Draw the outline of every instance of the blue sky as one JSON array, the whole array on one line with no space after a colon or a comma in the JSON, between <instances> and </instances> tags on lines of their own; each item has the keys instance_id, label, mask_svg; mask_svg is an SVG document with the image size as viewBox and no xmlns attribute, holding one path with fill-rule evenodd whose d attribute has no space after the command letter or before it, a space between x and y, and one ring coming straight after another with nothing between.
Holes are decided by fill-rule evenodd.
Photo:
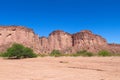
<instances>
[{"instance_id":1,"label":"blue sky","mask_svg":"<svg viewBox=\"0 0 120 80\"><path fill-rule=\"evenodd\" d=\"M91 30L93 33L98 34L106 38L109 43L120 43L120 0L0 0L0 25L19 25L26 26L33 29L35 32L35 33L40 35L41 36L47 36L54 30L59 30L57 29L63 30L67 32L72 33L78 32L82 30Z\"/></svg>"}]
</instances>

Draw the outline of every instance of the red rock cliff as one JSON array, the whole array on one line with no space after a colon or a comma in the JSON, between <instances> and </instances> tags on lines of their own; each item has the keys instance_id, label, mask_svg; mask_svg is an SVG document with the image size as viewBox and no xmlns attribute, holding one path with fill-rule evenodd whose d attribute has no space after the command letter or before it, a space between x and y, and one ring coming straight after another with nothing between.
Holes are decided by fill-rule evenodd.
<instances>
[{"instance_id":1,"label":"red rock cliff","mask_svg":"<svg viewBox=\"0 0 120 80\"><path fill-rule=\"evenodd\" d=\"M76 51L83 50L87 50L91 52L98 52L98 51L103 49L107 47L108 45L107 46L107 41L103 38L100 36L93 34L91 31L85 30L74 34L73 35L73 46L75 50Z\"/></svg>"},{"instance_id":2,"label":"red rock cliff","mask_svg":"<svg viewBox=\"0 0 120 80\"><path fill-rule=\"evenodd\" d=\"M107 41L105 39L98 35L93 34L91 31L85 30L74 34L70 34L60 30L54 31L47 37L49 38L44 37L40 37L33 32L33 30L23 27L19 26L0 26L0 51L4 51L9 47L10 47L11 44L15 43L19 43L31 48L37 53L49 53L53 50L55 50L53 49L59 50L64 53L71 53L76 52L82 50L87 50L91 52L97 52L104 49L108 50L112 52L120 52L120 45L107 44Z\"/></svg>"},{"instance_id":3,"label":"red rock cliff","mask_svg":"<svg viewBox=\"0 0 120 80\"><path fill-rule=\"evenodd\" d=\"M0 50L4 50L4 47L1 46L3 46L7 47L14 43L19 43L31 48L36 52L39 52L40 46L40 44L39 41L40 43L39 38L37 35L36 36L32 30L24 27L18 26L8 26L10 27L6 26L7 27L3 26L5 27L1 26L0 27L0 47L1 45Z\"/></svg>"}]
</instances>

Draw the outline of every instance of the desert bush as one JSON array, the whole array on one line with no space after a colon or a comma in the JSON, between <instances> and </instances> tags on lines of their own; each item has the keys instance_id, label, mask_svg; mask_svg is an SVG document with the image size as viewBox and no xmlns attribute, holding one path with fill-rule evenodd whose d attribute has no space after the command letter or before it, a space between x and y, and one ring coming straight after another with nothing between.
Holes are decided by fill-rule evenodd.
<instances>
[{"instance_id":1,"label":"desert bush","mask_svg":"<svg viewBox=\"0 0 120 80\"><path fill-rule=\"evenodd\" d=\"M50 57L51 56L57 57L62 56L62 55L59 50L54 50L50 53Z\"/></svg>"},{"instance_id":2,"label":"desert bush","mask_svg":"<svg viewBox=\"0 0 120 80\"><path fill-rule=\"evenodd\" d=\"M4 57L6 57L10 59L12 58L15 59L26 58L30 58L37 57L37 56L33 51L32 49L25 47L23 45L15 43L15 44L12 45L12 47L8 48L6 52L3 54L1 55Z\"/></svg>"},{"instance_id":3,"label":"desert bush","mask_svg":"<svg viewBox=\"0 0 120 80\"><path fill-rule=\"evenodd\" d=\"M90 56L88 57L94 56L94 54L90 52L88 52L84 55L86 56Z\"/></svg>"},{"instance_id":4,"label":"desert bush","mask_svg":"<svg viewBox=\"0 0 120 80\"><path fill-rule=\"evenodd\" d=\"M105 50L101 50L103 51L99 51L98 54L100 56L111 56L111 53Z\"/></svg>"},{"instance_id":5,"label":"desert bush","mask_svg":"<svg viewBox=\"0 0 120 80\"><path fill-rule=\"evenodd\" d=\"M93 56L94 56L93 53L89 52L85 51L87 50L81 50L83 51L79 51L76 53L71 55L74 56L90 56L88 57Z\"/></svg>"}]
</instances>

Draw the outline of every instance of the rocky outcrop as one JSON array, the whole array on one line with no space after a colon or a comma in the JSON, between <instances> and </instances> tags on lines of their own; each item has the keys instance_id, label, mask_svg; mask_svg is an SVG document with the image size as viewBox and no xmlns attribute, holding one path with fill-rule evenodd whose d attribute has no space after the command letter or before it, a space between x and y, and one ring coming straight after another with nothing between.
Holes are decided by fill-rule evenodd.
<instances>
[{"instance_id":1,"label":"rocky outcrop","mask_svg":"<svg viewBox=\"0 0 120 80\"><path fill-rule=\"evenodd\" d=\"M53 31L47 38L45 37L40 37L33 32L33 30L24 27L18 26L0 26L0 51L4 51L14 43L18 43L22 44L27 47L31 48L37 53L41 53L47 54L51 52L51 51L55 49L55 50L59 50L63 53L73 53L82 50L86 50L92 52L97 52L104 49L108 50L112 52L120 52L120 45L114 44L107 44L107 41L105 39L98 35L93 34L91 31L85 30L82 31L74 34L70 34L60 30Z\"/></svg>"},{"instance_id":2,"label":"rocky outcrop","mask_svg":"<svg viewBox=\"0 0 120 80\"><path fill-rule=\"evenodd\" d=\"M7 27L9 26L3 26L5 27L1 26L0 29L0 46L8 46L9 44L9 46L14 43L19 43L24 45L25 46L32 48L35 52L39 52L40 47L39 38L38 36L34 34L33 30L23 27L19 26L20 27L16 26L11 26ZM1 48L6 48L4 47L0 47Z\"/></svg>"},{"instance_id":3,"label":"rocky outcrop","mask_svg":"<svg viewBox=\"0 0 120 80\"><path fill-rule=\"evenodd\" d=\"M109 51L113 52L114 53L120 53L120 44L116 44L114 43L112 44L108 44L109 46Z\"/></svg>"},{"instance_id":4,"label":"rocky outcrop","mask_svg":"<svg viewBox=\"0 0 120 80\"><path fill-rule=\"evenodd\" d=\"M63 31L58 30L53 32L49 35L48 39L49 45L50 50L57 49L55 50L59 50L63 52L67 52L67 49L72 47L72 38L71 34L67 33Z\"/></svg>"},{"instance_id":5,"label":"rocky outcrop","mask_svg":"<svg viewBox=\"0 0 120 80\"><path fill-rule=\"evenodd\" d=\"M43 53L49 53L53 50L59 50L64 53L68 52L67 53L69 52L67 49L72 47L72 38L71 34L67 33L63 31L57 30L58 31L53 31L49 36L48 38L44 37L40 37L40 41L41 47L40 52Z\"/></svg>"},{"instance_id":6,"label":"rocky outcrop","mask_svg":"<svg viewBox=\"0 0 120 80\"><path fill-rule=\"evenodd\" d=\"M77 51L82 50L86 50L92 52L97 52L103 49L108 47L107 42L105 39L98 35L93 34L91 31L86 30L73 34L73 46L76 52Z\"/></svg>"}]
</instances>

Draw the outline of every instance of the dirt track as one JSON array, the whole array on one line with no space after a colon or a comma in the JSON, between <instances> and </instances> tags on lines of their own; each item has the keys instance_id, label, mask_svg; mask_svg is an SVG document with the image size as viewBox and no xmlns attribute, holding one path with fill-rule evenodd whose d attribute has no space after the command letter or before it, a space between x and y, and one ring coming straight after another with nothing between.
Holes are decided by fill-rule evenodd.
<instances>
[{"instance_id":1,"label":"dirt track","mask_svg":"<svg viewBox=\"0 0 120 80\"><path fill-rule=\"evenodd\" d=\"M45 57L43 58L36 58L30 59L12 60L5 60L1 58L0 59L0 80L120 80L120 57L60 57L56 58L52 57Z\"/></svg>"}]
</instances>

